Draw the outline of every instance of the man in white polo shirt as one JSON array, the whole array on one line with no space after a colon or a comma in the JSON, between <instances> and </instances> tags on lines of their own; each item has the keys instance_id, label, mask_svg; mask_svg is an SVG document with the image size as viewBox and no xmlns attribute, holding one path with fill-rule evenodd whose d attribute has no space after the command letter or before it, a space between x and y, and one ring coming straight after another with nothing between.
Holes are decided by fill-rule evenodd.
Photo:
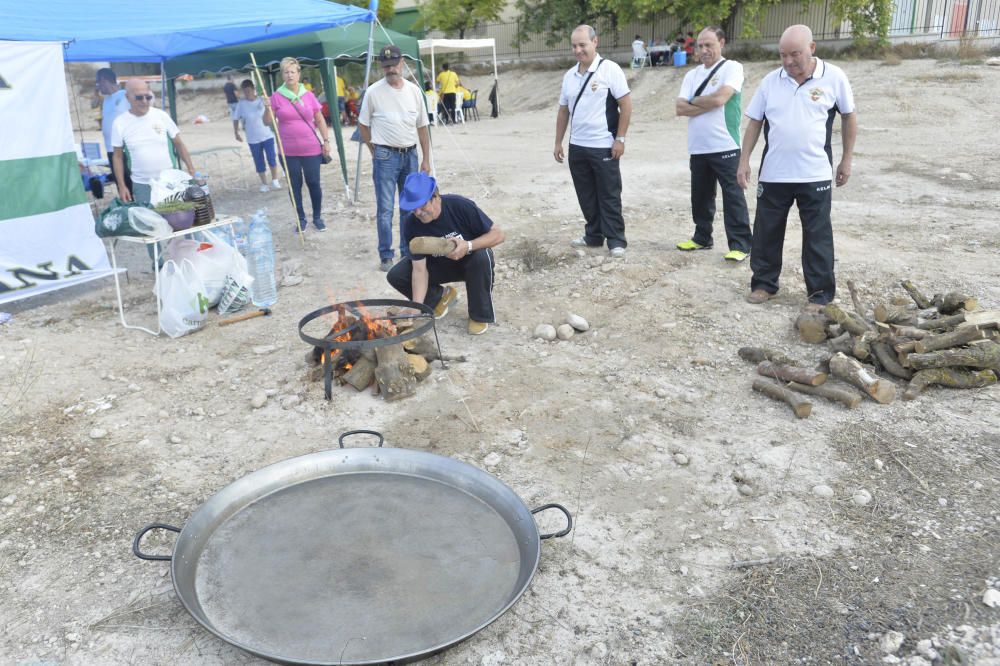
<instances>
[{"instance_id":1,"label":"man in white polo shirt","mask_svg":"<svg viewBox=\"0 0 1000 666\"><path fill-rule=\"evenodd\" d=\"M765 144L757 190L758 201L754 225L751 261L752 279L747 301L754 304L765 302L778 291L787 216L793 203L797 204L803 231L802 265L809 303L817 306L829 303L835 297L834 250L831 217L833 161L831 139L834 114L841 113L842 153L835 177L837 187L846 185L850 176L857 126L854 99L848 79L841 69L813 56L815 46L810 29L804 25L794 25L785 30L778 44L782 67L765 76L745 113L751 120L746 129L737 177L742 188L748 185L750 173L749 159L763 126L765 130Z\"/></svg>"},{"instance_id":2,"label":"man in white polo shirt","mask_svg":"<svg viewBox=\"0 0 1000 666\"><path fill-rule=\"evenodd\" d=\"M554 157L561 164L565 157L562 144L566 129L570 128L569 151L569 166L579 203L586 222L584 236L571 242L573 247L601 247L606 241L611 257L624 258L626 249L625 225L622 213L620 159L624 152L625 138L631 115L630 91L624 73L616 63L601 58L597 53L598 39L592 26L580 25L571 34L572 51L579 64L564 74L557 117Z\"/></svg>"},{"instance_id":3,"label":"man in white polo shirt","mask_svg":"<svg viewBox=\"0 0 1000 666\"><path fill-rule=\"evenodd\" d=\"M676 115L688 117L688 145L691 176L691 204L695 230L692 238L677 243L677 248L683 251L710 249L713 245L713 223L716 210L716 182L722 187L724 222L729 251L723 258L733 262L743 261L751 251L751 232L748 210L744 194L737 181L737 169L740 158L741 91L744 79L743 68L739 62L724 59L721 54L725 44L725 34L721 28L712 26L702 30L697 39L697 52L703 66L692 69L685 75L676 104Z\"/></svg>"},{"instance_id":4,"label":"man in white polo shirt","mask_svg":"<svg viewBox=\"0 0 1000 666\"><path fill-rule=\"evenodd\" d=\"M125 85L130 107L129 112L122 114L115 119L112 129L113 161L120 200L150 204L151 194L151 183L163 170L178 167L178 155L183 162L189 174L195 174L193 163L186 147L180 137L178 128L166 112L150 107L153 97L147 83L141 80L131 80ZM124 180L124 166L127 159L131 172L133 184L131 191Z\"/></svg>"}]
</instances>

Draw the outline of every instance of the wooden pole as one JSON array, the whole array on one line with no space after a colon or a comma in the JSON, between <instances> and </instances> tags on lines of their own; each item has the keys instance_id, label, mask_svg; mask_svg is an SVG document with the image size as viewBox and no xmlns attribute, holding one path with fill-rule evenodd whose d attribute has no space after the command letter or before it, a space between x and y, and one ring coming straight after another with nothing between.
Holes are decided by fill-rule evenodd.
<instances>
[{"instance_id":1,"label":"wooden pole","mask_svg":"<svg viewBox=\"0 0 1000 666\"><path fill-rule=\"evenodd\" d=\"M305 249L303 233L299 226L299 219L293 196L287 163L279 130L277 116L268 104L267 108L272 118L276 143L278 148L278 152L286 177L286 189L292 209L301 248ZM253 67L253 73L257 80L257 84L263 95L267 94L254 53L252 51L250 55Z\"/></svg>"}]
</instances>

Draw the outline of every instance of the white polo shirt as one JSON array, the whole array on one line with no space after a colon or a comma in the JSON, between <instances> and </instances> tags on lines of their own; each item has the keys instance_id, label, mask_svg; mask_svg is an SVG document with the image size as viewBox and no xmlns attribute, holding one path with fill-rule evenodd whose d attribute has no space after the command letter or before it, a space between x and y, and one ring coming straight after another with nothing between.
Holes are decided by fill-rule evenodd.
<instances>
[{"instance_id":1,"label":"white polo shirt","mask_svg":"<svg viewBox=\"0 0 1000 666\"><path fill-rule=\"evenodd\" d=\"M146 185L159 176L162 170L177 167L171 140L178 135L179 130L168 114L159 109L151 108L142 116L136 116L130 112L119 115L112 126L112 143L115 148L123 147L131 172L132 181Z\"/></svg>"},{"instance_id":2,"label":"white polo shirt","mask_svg":"<svg viewBox=\"0 0 1000 666\"><path fill-rule=\"evenodd\" d=\"M741 92L744 79L744 68L739 62L726 60L712 76L699 96L709 96L725 86L731 87L735 92L724 105L688 119L688 152L692 155L700 155L731 151L740 149ZM716 63L709 67L701 66L693 68L684 77L679 97L689 101L697 90L719 63Z\"/></svg>"},{"instance_id":3,"label":"white polo shirt","mask_svg":"<svg viewBox=\"0 0 1000 666\"><path fill-rule=\"evenodd\" d=\"M568 107L570 112L570 144L590 148L611 148L614 142L614 138L608 128L606 102L608 91L617 100L629 94L630 90L624 73L618 64L610 60L605 61L597 54L587 71L581 75L578 71L578 65L571 68L564 76L558 105ZM577 97L590 71L594 72L577 103Z\"/></svg>"},{"instance_id":4,"label":"white polo shirt","mask_svg":"<svg viewBox=\"0 0 1000 666\"><path fill-rule=\"evenodd\" d=\"M365 94L359 114L358 122L370 128L372 143L397 148L406 148L416 145L419 137L417 129L425 126L429 123L425 106L425 95L417 85L405 79L400 89L393 88L384 78L369 86Z\"/></svg>"},{"instance_id":5,"label":"white polo shirt","mask_svg":"<svg viewBox=\"0 0 1000 666\"><path fill-rule=\"evenodd\" d=\"M771 72L763 80L754 95L746 111L748 118L764 122L765 149L759 178L760 182L793 183L831 181L833 176L831 138L834 118L837 113L848 114L855 112L853 93L845 73L838 67L815 57L816 65L813 76L800 85L781 68Z\"/></svg>"}]
</instances>

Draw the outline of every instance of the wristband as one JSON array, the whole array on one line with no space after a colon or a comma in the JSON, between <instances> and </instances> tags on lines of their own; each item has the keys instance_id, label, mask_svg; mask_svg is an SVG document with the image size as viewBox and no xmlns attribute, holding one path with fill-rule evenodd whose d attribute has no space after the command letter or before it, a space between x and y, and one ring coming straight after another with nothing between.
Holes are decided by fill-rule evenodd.
<instances>
[{"instance_id":1,"label":"wristband","mask_svg":"<svg viewBox=\"0 0 1000 666\"><path fill-rule=\"evenodd\" d=\"M471 254L473 251L473 245L472 241L467 241L468 245L468 253L466 254Z\"/></svg>"}]
</instances>

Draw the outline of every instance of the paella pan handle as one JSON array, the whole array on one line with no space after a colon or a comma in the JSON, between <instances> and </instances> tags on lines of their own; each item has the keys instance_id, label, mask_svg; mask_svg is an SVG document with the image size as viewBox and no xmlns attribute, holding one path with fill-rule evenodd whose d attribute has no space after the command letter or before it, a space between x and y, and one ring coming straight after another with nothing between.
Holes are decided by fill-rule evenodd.
<instances>
[{"instance_id":1,"label":"paella pan handle","mask_svg":"<svg viewBox=\"0 0 1000 666\"><path fill-rule=\"evenodd\" d=\"M364 429L359 429L345 432L341 434L338 441L341 449L345 448L344 439L350 436L360 434L370 434L379 438L378 447L382 447L385 441L383 435L377 431Z\"/></svg>"},{"instance_id":2,"label":"paella pan handle","mask_svg":"<svg viewBox=\"0 0 1000 666\"><path fill-rule=\"evenodd\" d=\"M181 529L170 525L158 523L154 523L146 526L139 531L134 538L132 546L133 553L141 559L158 561L170 561L173 557L169 555L151 555L144 553L140 550L140 543L143 537L149 532L154 529L162 529L180 533Z\"/></svg>"},{"instance_id":3,"label":"paella pan handle","mask_svg":"<svg viewBox=\"0 0 1000 666\"><path fill-rule=\"evenodd\" d=\"M570 512L562 505L555 503L549 503L531 510L532 515L548 509L556 509L562 512L565 516L567 520L567 526L561 531L539 535L539 539L547 539L555 537L561 537L567 535L572 530L573 522Z\"/></svg>"}]
</instances>

